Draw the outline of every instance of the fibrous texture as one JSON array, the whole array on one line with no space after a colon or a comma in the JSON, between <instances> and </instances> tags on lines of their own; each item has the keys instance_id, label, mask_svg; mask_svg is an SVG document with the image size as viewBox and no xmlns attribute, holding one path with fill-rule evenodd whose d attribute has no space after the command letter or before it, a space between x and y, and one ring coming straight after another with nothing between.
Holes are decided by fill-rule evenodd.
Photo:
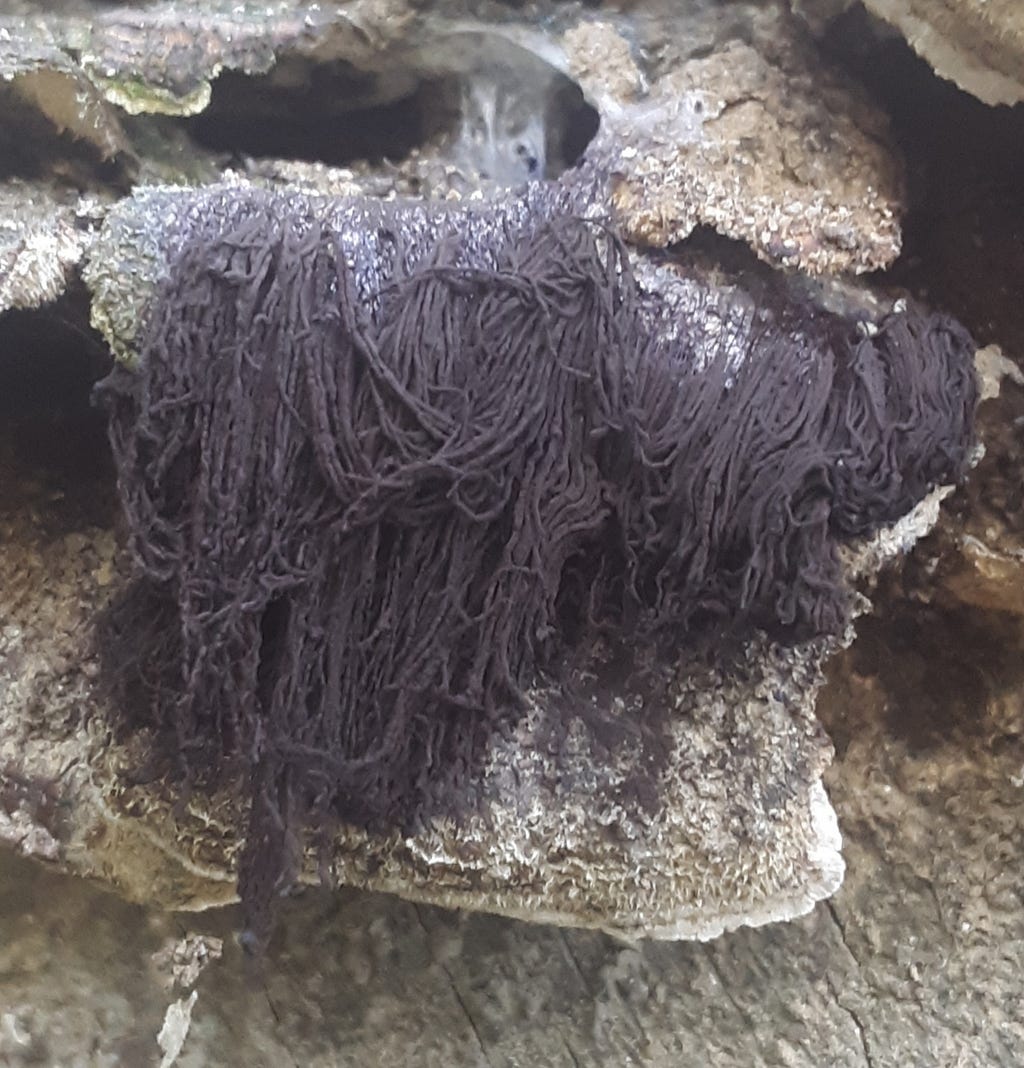
<instances>
[{"instance_id":1,"label":"fibrous texture","mask_svg":"<svg viewBox=\"0 0 1024 1068\"><path fill-rule=\"evenodd\" d=\"M254 928L265 930L270 900L292 877L306 826L327 830L334 820L408 827L445 805L485 755L490 738L513 722L524 686L557 674L584 636L714 643L762 628L785 641L837 631L848 621L836 547L901 516L935 484L958 479L966 463L975 393L970 338L949 319L913 310L887 318L876 331L763 294L749 345L742 353L680 323L671 332L635 280L623 244L603 225L558 213L506 227L483 249L454 226L418 257L403 253L404 208L389 208L375 237L393 250L385 282L369 296L348 250L352 237L321 213L268 194L249 192L235 218L195 217L151 308L136 370L118 369L105 386L121 492L141 575L109 621L110 662L143 684L155 724L165 730L189 780L242 771L252 809L239 880Z\"/></svg>"}]
</instances>

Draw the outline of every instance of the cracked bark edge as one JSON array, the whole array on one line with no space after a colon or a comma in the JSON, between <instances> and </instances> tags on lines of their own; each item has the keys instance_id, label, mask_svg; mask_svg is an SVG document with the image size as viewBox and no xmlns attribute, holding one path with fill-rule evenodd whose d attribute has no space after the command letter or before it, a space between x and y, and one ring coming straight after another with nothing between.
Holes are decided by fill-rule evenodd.
<instances>
[{"instance_id":1,"label":"cracked bark edge","mask_svg":"<svg viewBox=\"0 0 1024 1068\"><path fill-rule=\"evenodd\" d=\"M912 47L940 77L950 80L988 105L1013 105L1024 102L1024 8L1012 2L987 4L984 0L917 0L864 0L867 9L897 29Z\"/></svg>"}]
</instances>

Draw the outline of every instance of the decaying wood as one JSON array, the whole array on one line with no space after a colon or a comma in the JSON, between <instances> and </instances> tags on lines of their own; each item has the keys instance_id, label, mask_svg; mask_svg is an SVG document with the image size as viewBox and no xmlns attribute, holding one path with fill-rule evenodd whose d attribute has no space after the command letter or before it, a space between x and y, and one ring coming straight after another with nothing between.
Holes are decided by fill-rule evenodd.
<instances>
[{"instance_id":1,"label":"decaying wood","mask_svg":"<svg viewBox=\"0 0 1024 1068\"><path fill-rule=\"evenodd\" d=\"M901 577L888 579L854 646L833 658L823 691L820 649L782 660L776 650L752 649L752 677L731 689L693 675L680 696L693 715L678 743L694 763L725 752L719 780L680 776L668 837L635 826L641 850L600 840L596 781L556 812L576 814L561 830L548 803L500 812L483 853L466 853L467 837L339 841L335 874L352 885L406 896L309 890L287 904L259 996L230 940L238 920L231 910L177 918L139 909L14 855L97 879L137 904L197 910L233 900L232 798L179 800L162 783L132 781L144 759L140 739L114 738L95 694L90 622L123 573L116 505L98 423L78 410L11 421L0 444L0 838L13 849L0 854L0 1062L153 1062L169 995L151 955L181 924L229 943L198 980L192 1025L178 1063L640 1064L1014 1065L1024 1060L1024 854L1024 682L1022 650L1019 353L1003 342L1002 392L982 409L986 457ZM593 15L569 5L432 4L361 0L332 7L233 3L94 10L84 1L57 15L24 3L0 28L0 104L31 140L20 170L0 168L0 362L37 329L89 333L79 272L110 206L141 180L220 180L228 163L253 180L332 192L468 193L476 177L452 173L441 144L425 146L396 170L231 158L192 144L176 117L203 111L223 70L287 80L339 59L370 77L363 107L411 92L427 67L416 46L473 30L513 43L579 83L604 120L595 148L615 159L621 217L638 244L669 245L706 226L746 243L763 262L827 274L887 266L899 252L904 170L880 112L823 61L781 5L624 4ZM871 3L940 70L985 100L1020 100L1014 2ZM487 909L531 919L687 938L809 912L788 923L735 930L708 944L623 943L601 933L431 907L431 903ZM114 341L131 336L141 303L107 304L103 328ZM492 765L495 776L538 760L528 728ZM936 501L880 547L883 556L904 549L938 517ZM843 283L814 284L820 299L871 301ZM999 263L980 259L977 285L1006 286ZM1020 336L1000 319L993 338Z\"/></svg>"}]
</instances>

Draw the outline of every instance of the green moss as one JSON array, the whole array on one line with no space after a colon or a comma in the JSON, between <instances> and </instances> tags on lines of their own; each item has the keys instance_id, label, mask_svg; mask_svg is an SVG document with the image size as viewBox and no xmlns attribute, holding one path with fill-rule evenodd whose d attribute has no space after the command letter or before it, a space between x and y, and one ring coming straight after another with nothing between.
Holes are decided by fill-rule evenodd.
<instances>
[{"instance_id":1,"label":"green moss","mask_svg":"<svg viewBox=\"0 0 1024 1068\"><path fill-rule=\"evenodd\" d=\"M94 69L89 69L89 76L108 100L130 114L159 114L175 116L190 116L200 113L208 106L211 95L211 81L203 80L190 93L180 96L165 88L136 77L126 76L108 77L99 73Z\"/></svg>"}]
</instances>

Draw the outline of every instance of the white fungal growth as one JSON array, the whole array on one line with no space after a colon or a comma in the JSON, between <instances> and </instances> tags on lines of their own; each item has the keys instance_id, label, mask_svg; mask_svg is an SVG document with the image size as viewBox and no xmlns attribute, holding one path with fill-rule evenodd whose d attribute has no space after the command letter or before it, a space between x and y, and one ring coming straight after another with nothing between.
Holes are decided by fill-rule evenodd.
<instances>
[{"instance_id":1,"label":"white fungal growth","mask_svg":"<svg viewBox=\"0 0 1024 1068\"><path fill-rule=\"evenodd\" d=\"M510 68L479 70L467 75L461 82L461 114L453 139L454 154L458 163L499 184L512 185L544 176L547 164L545 115L551 79L542 84L534 84L527 89Z\"/></svg>"}]
</instances>

